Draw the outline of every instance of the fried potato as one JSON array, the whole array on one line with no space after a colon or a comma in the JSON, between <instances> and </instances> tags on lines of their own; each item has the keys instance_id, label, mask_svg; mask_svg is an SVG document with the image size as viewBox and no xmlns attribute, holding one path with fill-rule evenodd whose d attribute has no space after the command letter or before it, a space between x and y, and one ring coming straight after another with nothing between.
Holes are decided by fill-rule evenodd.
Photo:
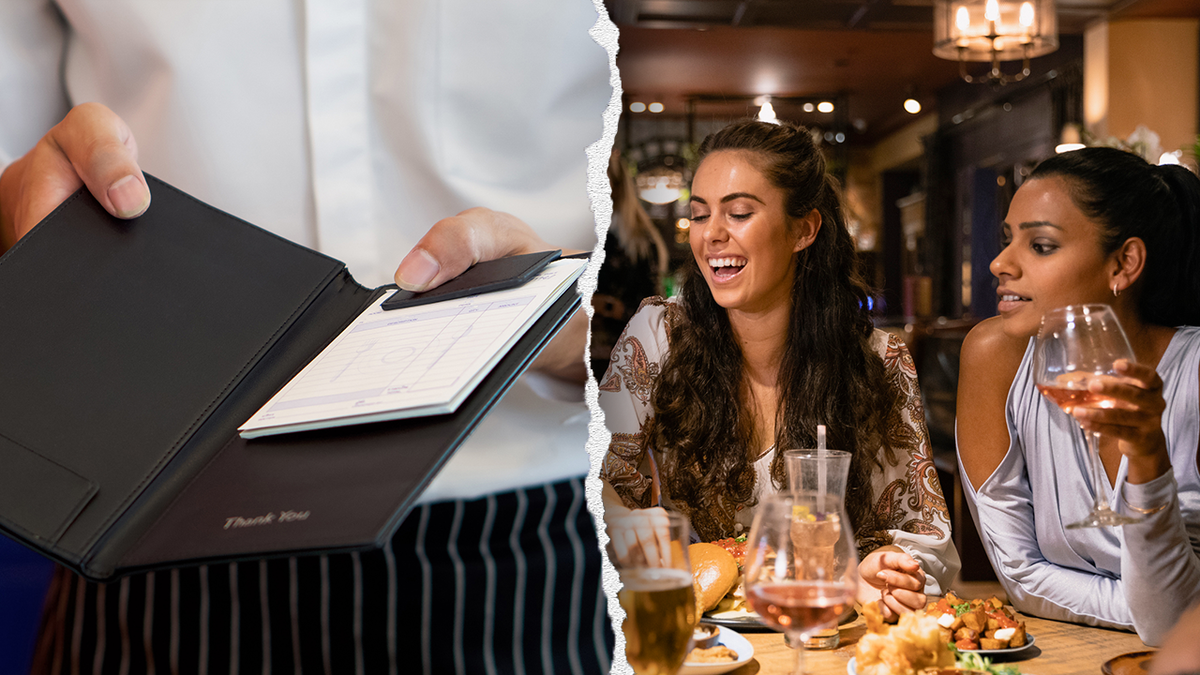
<instances>
[{"instance_id":1,"label":"fried potato","mask_svg":"<svg viewBox=\"0 0 1200 675\"><path fill-rule=\"evenodd\" d=\"M1025 645L1027 641L1027 635L1024 622L1020 622L1013 636L1009 641L1009 647L1021 647Z\"/></svg>"},{"instance_id":2,"label":"fried potato","mask_svg":"<svg viewBox=\"0 0 1200 675\"><path fill-rule=\"evenodd\" d=\"M966 627L978 632L983 632L987 627L987 616L982 609L975 609L962 615L960 618Z\"/></svg>"},{"instance_id":3,"label":"fried potato","mask_svg":"<svg viewBox=\"0 0 1200 675\"><path fill-rule=\"evenodd\" d=\"M979 641L980 649L991 650L1007 649L1008 645L1005 641L988 638L981 638Z\"/></svg>"}]
</instances>

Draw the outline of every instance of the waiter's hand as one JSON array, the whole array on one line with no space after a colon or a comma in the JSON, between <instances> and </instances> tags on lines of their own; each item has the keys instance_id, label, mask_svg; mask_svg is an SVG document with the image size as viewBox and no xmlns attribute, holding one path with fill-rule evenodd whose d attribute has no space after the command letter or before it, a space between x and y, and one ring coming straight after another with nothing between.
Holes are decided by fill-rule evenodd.
<instances>
[{"instance_id":1,"label":"waiter's hand","mask_svg":"<svg viewBox=\"0 0 1200 675\"><path fill-rule=\"evenodd\" d=\"M403 259L394 276L397 285L404 289L419 292L435 287L457 276L475 263L508 256L560 248L547 243L526 223L510 214L477 207L438 221ZM586 380L587 374L584 358L587 334L587 319L584 311L578 311L532 365L533 369L581 383Z\"/></svg>"},{"instance_id":2,"label":"waiter's hand","mask_svg":"<svg viewBox=\"0 0 1200 675\"><path fill-rule=\"evenodd\" d=\"M99 103L84 103L72 109L63 120L42 137L33 149L7 167L0 177L0 252L5 251L84 184L110 214L122 218L134 218L145 212L150 202L150 194L137 160L137 147L131 130L114 112Z\"/></svg>"}]
</instances>

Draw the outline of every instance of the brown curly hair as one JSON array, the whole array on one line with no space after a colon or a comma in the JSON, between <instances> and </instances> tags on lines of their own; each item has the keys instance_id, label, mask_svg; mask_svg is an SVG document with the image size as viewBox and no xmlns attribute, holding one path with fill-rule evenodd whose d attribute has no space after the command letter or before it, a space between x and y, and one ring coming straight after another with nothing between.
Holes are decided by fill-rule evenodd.
<instances>
[{"instance_id":1,"label":"brown curly hair","mask_svg":"<svg viewBox=\"0 0 1200 675\"><path fill-rule=\"evenodd\" d=\"M869 288L858 269L852 238L844 226L840 193L807 129L750 120L732 124L706 138L699 148L699 161L717 151L735 150L755 152L768 180L785 193L786 214L797 219L817 208L823 221L814 243L797 253L789 327L778 377L779 397L771 475L777 489L787 486L781 449L815 447L817 424L827 425L829 446L853 453L846 497L847 512L857 533L872 530L870 471L882 465L876 451L882 446L892 461L894 439L885 439L886 417L898 393L888 384L882 360L869 347L873 328L868 306ZM674 505L686 513L703 541L731 536L738 506L753 506L755 473L749 451L754 431L743 388L743 357L724 309L717 305L695 260L684 268L678 305L669 306L667 326L670 350L651 398L653 413L645 428L644 443L663 452L662 486Z\"/></svg>"}]
</instances>

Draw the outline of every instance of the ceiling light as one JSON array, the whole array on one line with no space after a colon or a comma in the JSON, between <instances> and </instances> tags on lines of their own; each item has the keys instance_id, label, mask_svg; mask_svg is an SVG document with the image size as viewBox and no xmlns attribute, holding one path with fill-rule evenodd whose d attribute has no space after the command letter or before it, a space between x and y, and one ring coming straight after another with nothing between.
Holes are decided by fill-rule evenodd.
<instances>
[{"instance_id":1,"label":"ceiling light","mask_svg":"<svg viewBox=\"0 0 1200 675\"><path fill-rule=\"evenodd\" d=\"M1171 152L1163 152L1158 161L1158 165L1177 165L1181 164L1182 149Z\"/></svg>"},{"instance_id":2,"label":"ceiling light","mask_svg":"<svg viewBox=\"0 0 1200 675\"><path fill-rule=\"evenodd\" d=\"M767 100L763 102L757 117L761 121L773 124L780 124L770 100Z\"/></svg>"},{"instance_id":3,"label":"ceiling light","mask_svg":"<svg viewBox=\"0 0 1200 675\"><path fill-rule=\"evenodd\" d=\"M1078 124L1069 123L1063 126L1060 136L1060 142L1055 148L1055 152L1059 154L1087 147L1082 141L1080 128Z\"/></svg>"},{"instance_id":4,"label":"ceiling light","mask_svg":"<svg viewBox=\"0 0 1200 675\"><path fill-rule=\"evenodd\" d=\"M922 108L920 102L913 98L909 98L904 101L903 106L907 113L914 114L920 113Z\"/></svg>"},{"instance_id":5,"label":"ceiling light","mask_svg":"<svg viewBox=\"0 0 1200 675\"><path fill-rule=\"evenodd\" d=\"M646 105L642 102L636 101L631 103L629 108L631 112L636 113L640 113L646 111Z\"/></svg>"},{"instance_id":6,"label":"ceiling light","mask_svg":"<svg viewBox=\"0 0 1200 675\"><path fill-rule=\"evenodd\" d=\"M812 113L815 109L815 105L810 102L805 102L802 107L803 111L807 113Z\"/></svg>"},{"instance_id":7,"label":"ceiling light","mask_svg":"<svg viewBox=\"0 0 1200 675\"><path fill-rule=\"evenodd\" d=\"M648 109L651 113L661 113L664 109L664 105L660 102L653 102L649 104Z\"/></svg>"},{"instance_id":8,"label":"ceiling light","mask_svg":"<svg viewBox=\"0 0 1200 675\"><path fill-rule=\"evenodd\" d=\"M1050 53L1058 49L1057 26L1054 0L934 0L934 54L939 57L960 62L960 76L967 82L986 82L995 86L1023 80L1030 74L1030 59ZM967 71L967 62L990 62L991 68L985 75L970 75ZM1021 71L1014 75L1001 72L1001 61L1021 59L1023 63Z\"/></svg>"},{"instance_id":9,"label":"ceiling light","mask_svg":"<svg viewBox=\"0 0 1200 675\"><path fill-rule=\"evenodd\" d=\"M817 110L822 113L829 113L833 112L834 108L834 104L829 101L823 101L817 104Z\"/></svg>"},{"instance_id":10,"label":"ceiling light","mask_svg":"<svg viewBox=\"0 0 1200 675\"><path fill-rule=\"evenodd\" d=\"M639 196L642 200L655 204L666 204L679 200L684 186L684 177L681 171L663 165L659 165L638 173L635 179Z\"/></svg>"}]
</instances>

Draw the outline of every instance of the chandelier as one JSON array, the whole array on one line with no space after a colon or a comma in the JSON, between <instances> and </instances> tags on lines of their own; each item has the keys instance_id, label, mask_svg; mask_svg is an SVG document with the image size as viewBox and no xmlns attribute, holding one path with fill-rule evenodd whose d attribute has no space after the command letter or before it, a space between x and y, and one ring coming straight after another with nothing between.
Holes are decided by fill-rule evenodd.
<instances>
[{"instance_id":1,"label":"chandelier","mask_svg":"<svg viewBox=\"0 0 1200 675\"><path fill-rule=\"evenodd\" d=\"M995 86L1023 80L1030 74L1030 59L1055 51L1058 47L1056 14L1053 0L934 0L934 55L946 59L959 61L961 77L968 82L986 82ZM971 75L968 71L967 62L990 62L992 68L984 74ZM1001 71L1001 62L1020 59L1023 63L1020 73L1008 74Z\"/></svg>"},{"instance_id":2,"label":"chandelier","mask_svg":"<svg viewBox=\"0 0 1200 675\"><path fill-rule=\"evenodd\" d=\"M635 178L639 196L644 201L655 204L666 204L676 201L681 197L685 184L684 176L682 171L672 166L672 158L667 158L667 161L658 164L648 169L640 171Z\"/></svg>"}]
</instances>

